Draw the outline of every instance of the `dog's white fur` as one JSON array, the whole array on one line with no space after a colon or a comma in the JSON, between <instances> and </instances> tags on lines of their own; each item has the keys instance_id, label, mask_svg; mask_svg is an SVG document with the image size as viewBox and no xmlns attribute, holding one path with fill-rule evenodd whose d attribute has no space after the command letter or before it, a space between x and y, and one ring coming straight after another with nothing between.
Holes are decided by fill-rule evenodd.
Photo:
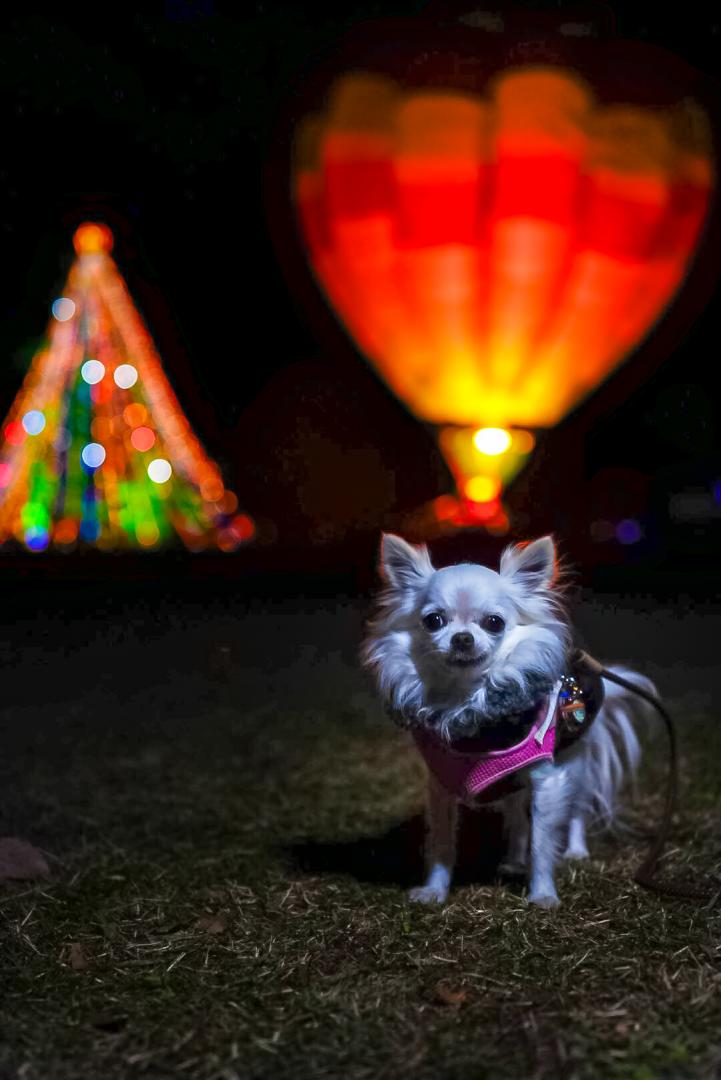
<instances>
[{"instance_id":1,"label":"dog's white fur","mask_svg":"<svg viewBox=\"0 0 721 1080\"><path fill-rule=\"evenodd\" d=\"M435 570L425 546L415 547L395 535L382 536L381 572L385 582L376 619L371 623L363 652L364 662L373 670L381 694L389 707L419 724L432 723L448 739L470 733L467 726L483 715L489 690L530 688L532 678L544 677L553 682L563 673L571 636L556 585L556 552L551 537L505 549L498 573L478 564L462 564ZM620 787L637 767L640 749L631 718L644 707L640 698L604 680L605 702L592 726L577 743L554 759L529 770L522 791L501 801L509 844L504 869L529 874L529 901L544 908L559 904L553 873L559 854L575 859L587 857L586 828L590 820L612 823ZM427 817L427 877L424 885L411 891L412 900L443 903L447 897L455 863L457 800L429 774ZM617 672L653 693L652 683L636 673L617 668Z\"/></svg>"}]
</instances>

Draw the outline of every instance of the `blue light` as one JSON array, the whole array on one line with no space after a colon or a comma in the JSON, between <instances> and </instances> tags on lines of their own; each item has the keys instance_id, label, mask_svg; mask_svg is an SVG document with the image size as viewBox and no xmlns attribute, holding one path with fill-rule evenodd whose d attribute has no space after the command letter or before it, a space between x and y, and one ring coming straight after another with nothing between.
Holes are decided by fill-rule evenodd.
<instances>
[{"instance_id":1,"label":"blue light","mask_svg":"<svg viewBox=\"0 0 721 1080\"><path fill-rule=\"evenodd\" d=\"M717 503L721 504L721 480L717 480L712 487L712 491L714 499Z\"/></svg>"},{"instance_id":2,"label":"blue light","mask_svg":"<svg viewBox=\"0 0 721 1080\"><path fill-rule=\"evenodd\" d=\"M616 526L616 536L619 542L625 545L630 545L636 543L641 539L642 531L639 522L634 519L624 519Z\"/></svg>"},{"instance_id":3,"label":"blue light","mask_svg":"<svg viewBox=\"0 0 721 1080\"><path fill-rule=\"evenodd\" d=\"M98 538L100 531L100 526L97 520L86 519L81 522L79 533L82 539L89 542L95 542Z\"/></svg>"},{"instance_id":4,"label":"blue light","mask_svg":"<svg viewBox=\"0 0 721 1080\"><path fill-rule=\"evenodd\" d=\"M47 549L49 542L49 535L47 529L37 526L32 526L25 531L25 542L27 547L34 552L40 552Z\"/></svg>"}]
</instances>

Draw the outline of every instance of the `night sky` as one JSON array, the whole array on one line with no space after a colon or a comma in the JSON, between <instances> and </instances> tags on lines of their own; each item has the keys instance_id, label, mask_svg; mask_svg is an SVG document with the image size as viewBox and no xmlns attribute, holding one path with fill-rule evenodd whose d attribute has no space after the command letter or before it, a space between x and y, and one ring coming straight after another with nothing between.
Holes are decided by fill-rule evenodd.
<instances>
[{"instance_id":1,"label":"night sky","mask_svg":"<svg viewBox=\"0 0 721 1080\"><path fill-rule=\"evenodd\" d=\"M328 319L326 328L288 281L297 253L283 260L284 212L267 194L277 190L278 137L299 86L344 31L365 19L419 13L426 4L344 5L342 16L321 5L225 4L204 0L167 0L163 3L29 8L6 19L0 42L0 77L5 107L0 178L3 251L0 303L0 408L5 414L47 323L50 302L59 293L71 259L73 228L84 219L106 220L116 234L115 256L153 335L186 413L250 511L277 519L282 540L296 545L346 539L354 532L374 532L385 516L446 491L449 483L429 432L407 415ZM547 460L575 449L588 482L606 467L632 468L649 480L651 508L665 506L670 491L721 479L718 400L712 389L719 352L717 292L712 291L713 257L705 255L705 274L695 278L697 319L682 312L639 362L664 361L640 388L618 381L607 388L599 403L554 432L535 465L525 522L529 529L546 527L563 501L561 527L580 537L592 511L589 490L558 491L562 484ZM709 75L717 65L721 20L699 3L685 4L673 14L650 4L617 6L616 35L657 43ZM710 556L719 536L708 524L664 545L677 564L691 554ZM542 510L545 493L557 502Z\"/></svg>"}]
</instances>

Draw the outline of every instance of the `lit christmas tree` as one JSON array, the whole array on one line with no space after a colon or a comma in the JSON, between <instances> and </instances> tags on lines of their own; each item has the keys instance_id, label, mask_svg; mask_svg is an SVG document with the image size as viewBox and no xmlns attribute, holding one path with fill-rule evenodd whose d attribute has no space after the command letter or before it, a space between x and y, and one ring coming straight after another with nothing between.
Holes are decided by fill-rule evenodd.
<instances>
[{"instance_id":1,"label":"lit christmas tree","mask_svg":"<svg viewBox=\"0 0 721 1080\"><path fill-rule=\"evenodd\" d=\"M0 446L0 545L19 543L34 552L92 547L102 549L154 549L178 537L192 551L213 548L231 552L253 536L255 526L247 515L238 513L238 498L225 488L220 472L196 438L164 374L158 354L110 254L114 238L106 226L87 222L74 233L76 255L62 298L55 300L46 345L37 352L2 430Z\"/></svg>"}]
</instances>

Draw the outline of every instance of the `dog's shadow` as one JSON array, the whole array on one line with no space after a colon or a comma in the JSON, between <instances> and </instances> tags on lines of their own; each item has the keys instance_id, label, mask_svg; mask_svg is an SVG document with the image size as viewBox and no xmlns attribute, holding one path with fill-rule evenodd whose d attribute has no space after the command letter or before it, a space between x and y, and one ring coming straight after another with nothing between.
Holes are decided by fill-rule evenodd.
<instances>
[{"instance_id":1,"label":"dog's shadow","mask_svg":"<svg viewBox=\"0 0 721 1080\"><path fill-rule=\"evenodd\" d=\"M344 874L366 883L395 885L406 889L421 882L424 870L423 850L425 827L423 817L419 814L390 828L379 835L363 836L347 841L328 841L306 840L287 846L285 852L297 870L305 874ZM521 885L500 872L499 865L504 853L504 845L501 816L491 810L469 811L462 807L459 823L457 865L453 880L458 884L492 884L502 880L512 885Z\"/></svg>"}]
</instances>

